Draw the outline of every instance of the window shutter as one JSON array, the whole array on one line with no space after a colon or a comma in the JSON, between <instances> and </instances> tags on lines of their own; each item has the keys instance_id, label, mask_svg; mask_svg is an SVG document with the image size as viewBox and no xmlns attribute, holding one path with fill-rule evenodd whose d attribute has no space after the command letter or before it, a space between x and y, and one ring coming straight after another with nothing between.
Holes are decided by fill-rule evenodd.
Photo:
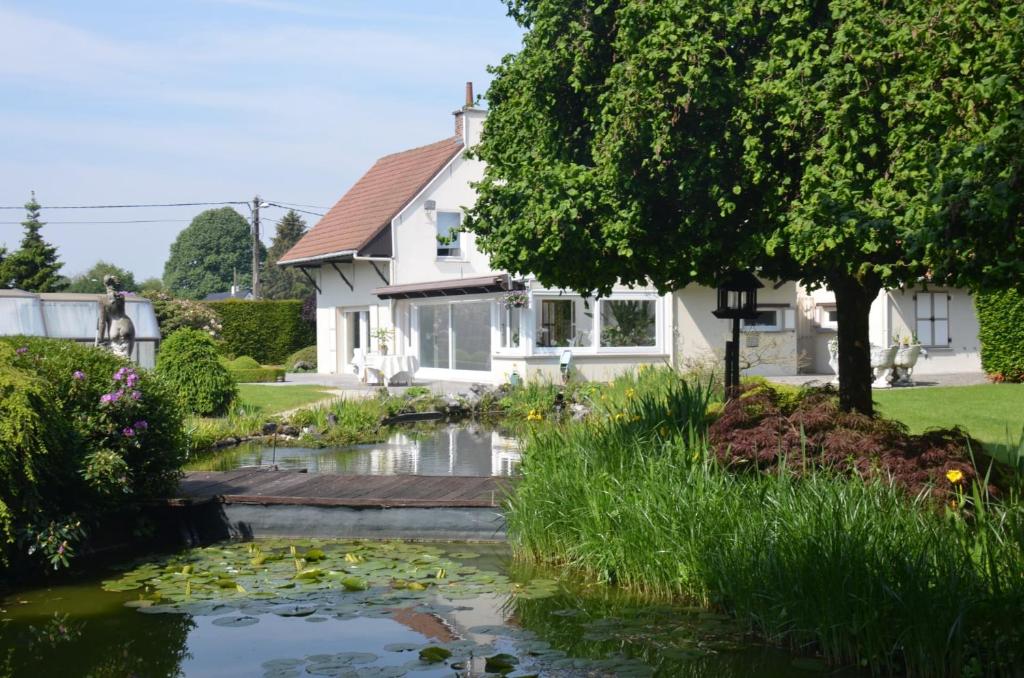
<instances>
[{"instance_id":1,"label":"window shutter","mask_svg":"<svg viewBox=\"0 0 1024 678\"><path fill-rule=\"evenodd\" d=\"M916 296L916 332L919 342L923 345L929 346L934 345L933 337L932 304L934 295L931 293L918 293Z\"/></svg>"}]
</instances>

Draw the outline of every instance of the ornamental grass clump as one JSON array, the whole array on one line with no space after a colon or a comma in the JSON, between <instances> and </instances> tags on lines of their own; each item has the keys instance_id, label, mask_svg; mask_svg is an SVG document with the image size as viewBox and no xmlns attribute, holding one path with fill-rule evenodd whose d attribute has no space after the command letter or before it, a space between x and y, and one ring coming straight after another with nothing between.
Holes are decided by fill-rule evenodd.
<instances>
[{"instance_id":1,"label":"ornamental grass clump","mask_svg":"<svg viewBox=\"0 0 1024 678\"><path fill-rule=\"evenodd\" d=\"M635 386L634 405L617 418L611 412L571 426L538 426L525 439L521 480L507 506L509 536L518 557L568 567L600 580L650 594L688 599L730 613L763 638L809 654L820 654L833 665L862 665L875 672L939 677L973 670L975 675L1019 675L1024 668L1024 643L1018 622L1024 609L1024 513L1017 490L1008 486L998 500L987 491L988 480L958 467L944 469L937 481L951 502L938 503L929 490L913 495L881 473L862 476L826 466L803 466L804 454L776 457L770 473L735 472L707 444L702 405L710 399L707 387L677 380L677 385L659 397L647 397Z\"/></svg>"}]
</instances>

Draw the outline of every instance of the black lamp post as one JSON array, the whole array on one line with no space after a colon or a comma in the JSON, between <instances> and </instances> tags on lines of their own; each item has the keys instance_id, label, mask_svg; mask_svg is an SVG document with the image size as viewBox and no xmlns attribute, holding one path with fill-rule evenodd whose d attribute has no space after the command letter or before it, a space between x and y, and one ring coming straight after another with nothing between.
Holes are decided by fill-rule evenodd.
<instances>
[{"instance_id":1,"label":"black lamp post","mask_svg":"<svg viewBox=\"0 0 1024 678\"><path fill-rule=\"evenodd\" d=\"M745 319L756 319L758 315L757 310L757 290L764 286L750 271L733 271L722 278L718 286L718 304L712 314L719 318L732 319L732 340L726 343L725 367L725 379L726 397L731 398L737 396L740 381L739 376L739 340L740 320Z\"/></svg>"}]
</instances>

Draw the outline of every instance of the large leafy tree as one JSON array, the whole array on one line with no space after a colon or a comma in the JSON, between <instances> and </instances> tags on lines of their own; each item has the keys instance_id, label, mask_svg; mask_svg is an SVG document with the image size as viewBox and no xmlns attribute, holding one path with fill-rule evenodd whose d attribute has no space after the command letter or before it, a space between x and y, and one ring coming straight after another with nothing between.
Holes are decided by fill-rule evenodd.
<instances>
[{"instance_id":1,"label":"large leafy tree","mask_svg":"<svg viewBox=\"0 0 1024 678\"><path fill-rule=\"evenodd\" d=\"M40 204L35 201L34 191L25 206L27 217L22 223L24 230L19 249L7 258L2 267L10 285L16 288L33 292L57 292L63 290L68 284L67 279L59 273L63 265L58 256L56 247L46 242L42 237L41 229L45 224L40 221Z\"/></svg>"},{"instance_id":2,"label":"large leafy tree","mask_svg":"<svg viewBox=\"0 0 1024 678\"><path fill-rule=\"evenodd\" d=\"M268 299L303 299L312 291L312 287L302 273L294 268L283 269L277 266L277 262L287 251L291 249L306 232L307 225L303 218L293 210L289 210L277 224L274 238L268 251L266 271L261 279L261 295Z\"/></svg>"},{"instance_id":3,"label":"large leafy tree","mask_svg":"<svg viewBox=\"0 0 1024 678\"><path fill-rule=\"evenodd\" d=\"M175 294L188 299L200 299L211 293L228 291L236 276L242 285L251 281L251 233L249 224L240 214L230 207L205 210L195 217L187 228L182 231L171 246L169 259L165 264L163 282ZM261 257L266 255L261 244Z\"/></svg>"},{"instance_id":4,"label":"large leafy tree","mask_svg":"<svg viewBox=\"0 0 1024 678\"><path fill-rule=\"evenodd\" d=\"M535 274L546 284L607 293L618 278L629 284L650 280L666 292L694 282L711 286L729 268L752 268L766 276L828 286L836 293L839 318L840 392L843 408L872 412L867 312L881 288L922 280L974 287L1018 285L1024 277L1021 171L1024 160L1024 21L1019 3L840 0L666 0L658 3L639 0L508 0L509 12L526 30L522 51L502 59L487 96L492 109L477 154L488 165L467 225L497 267Z\"/></svg>"},{"instance_id":5,"label":"large leafy tree","mask_svg":"<svg viewBox=\"0 0 1024 678\"><path fill-rule=\"evenodd\" d=\"M105 293L105 287L103 283L104 276L113 275L117 277L124 291L138 291L138 286L133 273L125 269L101 260L92 266L88 271L72 277L66 291L77 293Z\"/></svg>"}]
</instances>

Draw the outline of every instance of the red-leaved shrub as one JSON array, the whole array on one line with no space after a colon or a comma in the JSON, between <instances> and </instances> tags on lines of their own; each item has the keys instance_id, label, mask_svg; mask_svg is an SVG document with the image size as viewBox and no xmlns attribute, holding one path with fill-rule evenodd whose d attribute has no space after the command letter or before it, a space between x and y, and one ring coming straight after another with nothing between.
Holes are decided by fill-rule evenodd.
<instances>
[{"instance_id":1,"label":"red-leaved shrub","mask_svg":"<svg viewBox=\"0 0 1024 678\"><path fill-rule=\"evenodd\" d=\"M903 424L890 420L840 411L836 392L830 388L807 389L796 398L784 397L770 386L758 384L746 388L740 397L729 401L709 430L709 441L720 462L736 470L747 468L764 471L774 469L784 458L788 470L795 473L811 468L825 468L855 474L864 479L887 478L914 494L930 487L939 499L955 493L956 487L967 489L978 476L967 448L980 452L982 446L960 429L935 430L912 436ZM946 475L953 470L961 474L955 485Z\"/></svg>"}]
</instances>

